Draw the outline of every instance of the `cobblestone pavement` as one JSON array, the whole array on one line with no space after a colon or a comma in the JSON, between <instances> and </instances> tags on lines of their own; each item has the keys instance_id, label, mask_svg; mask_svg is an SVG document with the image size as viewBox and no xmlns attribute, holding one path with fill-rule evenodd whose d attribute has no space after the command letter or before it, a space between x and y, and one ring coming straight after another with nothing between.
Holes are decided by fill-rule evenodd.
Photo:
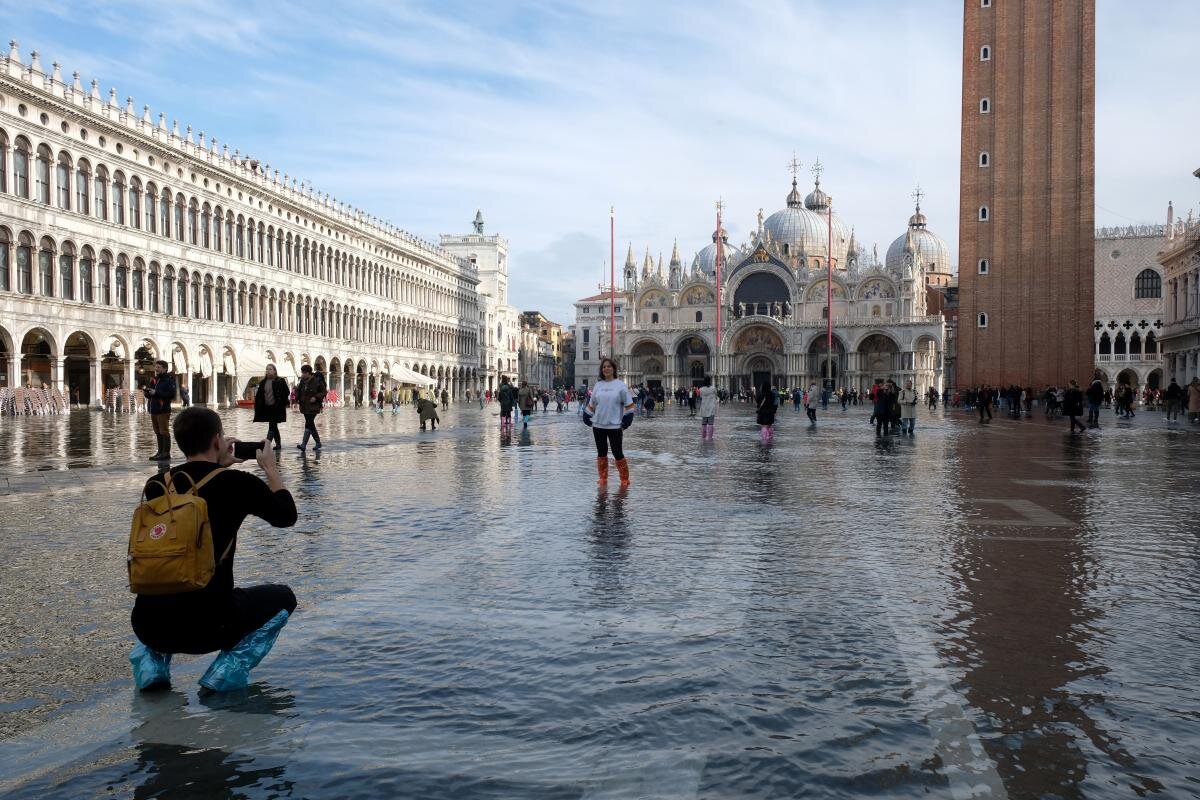
<instances>
[{"instance_id":1,"label":"cobblestone pavement","mask_svg":"<svg viewBox=\"0 0 1200 800\"><path fill-rule=\"evenodd\" d=\"M822 412L814 429L788 407L771 446L761 447L749 407L721 407L715 442L705 444L681 408L634 424L626 439L634 486L597 491L591 437L573 414L539 414L527 434L501 439L493 411L462 405L444 413L444 428L420 433L413 411L332 410L321 418L326 447L320 455L281 452L282 473L302 512L293 530L244 525L235 569L240 583L286 580L302 604L244 693L201 700L194 689L208 657L177 658L172 692L140 698L131 690L125 657L132 642L123 560L128 521L149 465L141 460L152 448L146 420L79 412L66 419L0 419L0 796L23 798L144 797L699 797L1200 797L1195 677L1200 649L1197 497L1200 427L1144 412L1129 423L1105 415L1103 431L1070 437L1063 422L999 419L982 427L964 412L922 414L914 437L876 439L863 408ZM262 429L237 410L222 412L229 430L250 439Z\"/></svg>"}]
</instances>

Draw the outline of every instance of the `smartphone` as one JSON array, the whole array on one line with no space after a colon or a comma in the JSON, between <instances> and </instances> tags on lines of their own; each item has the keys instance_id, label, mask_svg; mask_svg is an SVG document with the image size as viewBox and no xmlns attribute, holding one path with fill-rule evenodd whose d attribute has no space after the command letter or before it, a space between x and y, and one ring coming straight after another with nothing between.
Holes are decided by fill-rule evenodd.
<instances>
[{"instance_id":1,"label":"smartphone","mask_svg":"<svg viewBox=\"0 0 1200 800\"><path fill-rule=\"evenodd\" d=\"M257 458L257 452L264 447L264 441L252 442L245 442L239 441L234 444L234 456L239 459L244 460L251 460Z\"/></svg>"}]
</instances>

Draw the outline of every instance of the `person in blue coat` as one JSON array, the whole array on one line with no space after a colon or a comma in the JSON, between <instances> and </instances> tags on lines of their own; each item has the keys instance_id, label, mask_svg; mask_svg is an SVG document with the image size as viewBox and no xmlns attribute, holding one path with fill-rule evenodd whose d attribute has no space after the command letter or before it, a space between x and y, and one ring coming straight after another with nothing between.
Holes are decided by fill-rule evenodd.
<instances>
[{"instance_id":1,"label":"person in blue coat","mask_svg":"<svg viewBox=\"0 0 1200 800\"><path fill-rule=\"evenodd\" d=\"M151 418L153 430L157 440L157 451L147 460L156 461L169 460L171 448L171 428L170 423L171 403L176 394L176 383L173 376L168 372L169 366L166 361L160 360L154 363L154 376L148 386L144 387L142 391L147 400L147 409Z\"/></svg>"}]
</instances>

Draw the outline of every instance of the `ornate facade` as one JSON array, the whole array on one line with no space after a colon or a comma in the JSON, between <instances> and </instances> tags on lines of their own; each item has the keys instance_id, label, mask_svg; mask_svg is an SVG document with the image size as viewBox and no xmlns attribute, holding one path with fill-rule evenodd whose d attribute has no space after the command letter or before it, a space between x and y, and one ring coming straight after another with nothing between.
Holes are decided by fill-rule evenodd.
<instances>
[{"instance_id":1,"label":"ornate facade","mask_svg":"<svg viewBox=\"0 0 1200 800\"><path fill-rule=\"evenodd\" d=\"M906 231L892 243L885 263L860 249L852 233L831 209L832 199L821 189L819 165L814 190L802 199L794 179L784 209L765 219L760 209L756 229L744 247L731 246L723 228L712 233L711 242L684 267L676 244L666 269L646 252L640 272L629 247L624 270L624 314L620 334L621 370L627 381L661 387L665 391L696 385L706 376L713 376L717 385L731 390L746 389L766 383L779 387L806 386L830 376L837 387L865 391L877 378L912 379L917 389L943 388L942 363L945 329L943 317L926 311L930 287L950 281L951 269L946 245L928 229L919 202ZM722 331L719 342L716 333L718 250L721 262ZM833 350L828 349L827 314L833 317ZM827 281L826 257L832 260L832 288Z\"/></svg>"},{"instance_id":2,"label":"ornate facade","mask_svg":"<svg viewBox=\"0 0 1200 800\"><path fill-rule=\"evenodd\" d=\"M1157 255L1167 243L1167 226L1151 225L1097 229L1095 240L1095 320L1093 326L1095 342L1095 367L1100 370L1105 384L1127 383L1135 387L1155 389L1164 386L1160 340L1163 334L1164 318L1162 267L1156 261Z\"/></svg>"},{"instance_id":3,"label":"ornate facade","mask_svg":"<svg viewBox=\"0 0 1200 800\"><path fill-rule=\"evenodd\" d=\"M1167 381L1174 379L1184 386L1200 374L1200 222L1190 212L1184 221L1169 220L1167 241L1158 257L1164 275L1165 297L1165 325L1161 338ZM1200 168L1192 174L1200 178Z\"/></svg>"},{"instance_id":4,"label":"ornate facade","mask_svg":"<svg viewBox=\"0 0 1200 800\"><path fill-rule=\"evenodd\" d=\"M448 389L454 395L480 384L478 271L471 263L315 190L188 127L135 112L131 97L119 105L115 88L102 98L96 80L86 91L78 78L65 83L57 64L46 74L35 52L25 65L15 44L0 64L0 388L46 383L79 404L95 404L136 387L155 359L167 360L197 403L233 403L271 361L289 379L306 363L327 374L330 388L343 395L357 384L365 392L392 382Z\"/></svg>"}]
</instances>

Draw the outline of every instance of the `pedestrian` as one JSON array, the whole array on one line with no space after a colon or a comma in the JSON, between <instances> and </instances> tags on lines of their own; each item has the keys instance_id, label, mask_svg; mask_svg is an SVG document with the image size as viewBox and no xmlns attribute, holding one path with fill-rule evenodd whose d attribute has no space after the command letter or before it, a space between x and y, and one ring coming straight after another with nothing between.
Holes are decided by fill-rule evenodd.
<instances>
[{"instance_id":1,"label":"pedestrian","mask_svg":"<svg viewBox=\"0 0 1200 800\"><path fill-rule=\"evenodd\" d=\"M449 394L448 390L446 388L442 388L440 396L442 410L448 410Z\"/></svg>"},{"instance_id":2,"label":"pedestrian","mask_svg":"<svg viewBox=\"0 0 1200 800\"><path fill-rule=\"evenodd\" d=\"M646 418L652 418L654 409L656 404L656 397L652 391L647 391L643 406Z\"/></svg>"},{"instance_id":3,"label":"pedestrian","mask_svg":"<svg viewBox=\"0 0 1200 800\"><path fill-rule=\"evenodd\" d=\"M815 426L817 421L816 410L816 406L818 389L816 384L812 381L804 398L806 413L811 426ZM825 407L825 396L823 392L821 396L824 410Z\"/></svg>"},{"instance_id":4,"label":"pedestrian","mask_svg":"<svg viewBox=\"0 0 1200 800\"><path fill-rule=\"evenodd\" d=\"M170 420L171 403L176 393L176 384L172 375L168 372L169 366L166 361L159 360L154 363L154 376L147 387L142 390L147 400L147 410L151 418L152 426L157 442L157 451L147 460L156 461L169 460L171 448Z\"/></svg>"},{"instance_id":5,"label":"pedestrian","mask_svg":"<svg viewBox=\"0 0 1200 800\"><path fill-rule=\"evenodd\" d=\"M550 398L548 391L543 389L540 394L540 399L542 406L543 410L543 414L548 413L548 406Z\"/></svg>"},{"instance_id":6,"label":"pedestrian","mask_svg":"<svg viewBox=\"0 0 1200 800\"><path fill-rule=\"evenodd\" d=\"M701 388L697 392L699 404L699 413L701 420L701 428L702 440L713 440L715 415L719 402L719 393L712 385L712 378L707 376L703 379Z\"/></svg>"},{"instance_id":7,"label":"pedestrian","mask_svg":"<svg viewBox=\"0 0 1200 800\"><path fill-rule=\"evenodd\" d=\"M182 408L186 408L191 405L190 400L190 391L186 384L187 383L179 383L179 394L181 401Z\"/></svg>"},{"instance_id":8,"label":"pedestrian","mask_svg":"<svg viewBox=\"0 0 1200 800\"><path fill-rule=\"evenodd\" d=\"M979 420L981 424L985 422L985 413L988 423L992 420L991 408L993 401L993 392L989 384L984 383L977 392L976 402L979 414Z\"/></svg>"},{"instance_id":9,"label":"pedestrian","mask_svg":"<svg viewBox=\"0 0 1200 800\"><path fill-rule=\"evenodd\" d=\"M757 408L756 421L760 428L760 442L765 446L773 440L773 427L775 423L778 404L778 395L765 381L760 387L756 397L756 404Z\"/></svg>"},{"instance_id":10,"label":"pedestrian","mask_svg":"<svg viewBox=\"0 0 1200 800\"><path fill-rule=\"evenodd\" d=\"M286 381L278 376L276 366L272 364L266 364L265 375L258 385L254 401L254 422L268 422L267 441L274 442L274 450L281 450L281 438L278 424L286 421L286 414L289 392Z\"/></svg>"},{"instance_id":11,"label":"pedestrian","mask_svg":"<svg viewBox=\"0 0 1200 800\"><path fill-rule=\"evenodd\" d=\"M598 381L592 390L583 415L584 423L592 427L597 453L598 484L606 486L608 478L608 452L611 447L620 479L622 489L630 485L628 465L623 450L623 432L633 423L635 404L627 384L617 378L617 364L608 357L601 359Z\"/></svg>"},{"instance_id":12,"label":"pedestrian","mask_svg":"<svg viewBox=\"0 0 1200 800\"><path fill-rule=\"evenodd\" d=\"M1200 422L1200 377L1194 377L1188 388L1188 411L1190 422L1194 424Z\"/></svg>"},{"instance_id":13,"label":"pedestrian","mask_svg":"<svg viewBox=\"0 0 1200 800\"><path fill-rule=\"evenodd\" d=\"M427 422L432 430L436 430L438 422L440 422L437 405L432 399L426 398L422 398L418 400L417 409L419 415L420 429L425 431Z\"/></svg>"},{"instance_id":14,"label":"pedestrian","mask_svg":"<svg viewBox=\"0 0 1200 800\"><path fill-rule=\"evenodd\" d=\"M697 397L698 391L695 387L687 391L686 401L689 412L689 417L695 417L697 413Z\"/></svg>"},{"instance_id":15,"label":"pedestrian","mask_svg":"<svg viewBox=\"0 0 1200 800\"><path fill-rule=\"evenodd\" d=\"M501 376L501 384L497 392L497 399L500 405L500 421L502 433L507 429L511 434L512 419L512 415L517 396L517 392L511 384L509 380L508 376Z\"/></svg>"},{"instance_id":16,"label":"pedestrian","mask_svg":"<svg viewBox=\"0 0 1200 800\"><path fill-rule=\"evenodd\" d=\"M794 413L799 413L804 399L803 391L798 387L793 389L791 396L793 404Z\"/></svg>"},{"instance_id":17,"label":"pedestrian","mask_svg":"<svg viewBox=\"0 0 1200 800\"><path fill-rule=\"evenodd\" d=\"M1069 387L1064 395L1063 410L1070 420L1069 433L1074 434L1077 425L1081 432L1086 432L1088 428L1077 418L1083 414L1084 396L1077 381L1073 379L1069 381Z\"/></svg>"},{"instance_id":18,"label":"pedestrian","mask_svg":"<svg viewBox=\"0 0 1200 800\"><path fill-rule=\"evenodd\" d=\"M1178 419L1178 412L1183 393L1183 389L1173 377L1165 392L1164 396L1166 407L1166 420L1170 422Z\"/></svg>"},{"instance_id":19,"label":"pedestrian","mask_svg":"<svg viewBox=\"0 0 1200 800\"><path fill-rule=\"evenodd\" d=\"M890 426L892 399L888 386L882 383L874 386L873 413L872 417L876 426L876 435L879 437L890 433Z\"/></svg>"},{"instance_id":20,"label":"pedestrian","mask_svg":"<svg viewBox=\"0 0 1200 800\"><path fill-rule=\"evenodd\" d=\"M913 387L912 379L907 379L904 387L899 393L898 399L901 413L901 432L911 436L915 435L916 408L920 398Z\"/></svg>"},{"instance_id":21,"label":"pedestrian","mask_svg":"<svg viewBox=\"0 0 1200 800\"><path fill-rule=\"evenodd\" d=\"M318 452L322 449L321 439L315 425L315 418L322 410L327 391L324 376L320 373L314 373L310 364L304 364L301 368L301 376L296 388L296 392L300 410L305 421L305 425L301 443L297 445L298 450L305 451L310 437L314 440L314 450Z\"/></svg>"},{"instance_id":22,"label":"pedestrian","mask_svg":"<svg viewBox=\"0 0 1200 800\"><path fill-rule=\"evenodd\" d=\"M259 448L256 460L266 480L242 470L225 469L243 460L234 454L235 439L225 437L219 415L210 409L195 407L183 410L174 421L174 436L187 461L147 481L144 490L146 501L135 516L129 556L130 586L137 594L130 620L138 642L129 655L136 687L141 691L170 688L170 658L175 653L200 654L220 651L200 680L201 693L245 689L250 672L267 654L298 603L290 587L279 584L234 588L233 566L239 526L247 516L256 516L275 528L293 527L298 515L293 497L281 481L274 454ZM163 559L159 541L178 549L176 542L199 541L207 529L212 537L191 554L205 553L213 571L200 588L180 583L180 575L168 569L180 559ZM179 500L193 494L205 502L204 508L185 515ZM170 486L169 503L163 500Z\"/></svg>"},{"instance_id":23,"label":"pedestrian","mask_svg":"<svg viewBox=\"0 0 1200 800\"><path fill-rule=\"evenodd\" d=\"M476 391L476 395L478 402L478 404L481 411L484 407L485 401L484 393L481 391Z\"/></svg>"},{"instance_id":24,"label":"pedestrian","mask_svg":"<svg viewBox=\"0 0 1200 800\"><path fill-rule=\"evenodd\" d=\"M1086 392L1086 396L1088 405L1088 413L1087 428L1099 428L1099 418L1100 404L1104 400L1106 393L1102 383L1102 374L1100 370L1096 370L1093 375L1093 379Z\"/></svg>"},{"instance_id":25,"label":"pedestrian","mask_svg":"<svg viewBox=\"0 0 1200 800\"><path fill-rule=\"evenodd\" d=\"M522 381L517 394L517 400L523 423L523 430L527 430L530 417L536 408L537 400L533 389L529 387L527 381Z\"/></svg>"}]
</instances>

